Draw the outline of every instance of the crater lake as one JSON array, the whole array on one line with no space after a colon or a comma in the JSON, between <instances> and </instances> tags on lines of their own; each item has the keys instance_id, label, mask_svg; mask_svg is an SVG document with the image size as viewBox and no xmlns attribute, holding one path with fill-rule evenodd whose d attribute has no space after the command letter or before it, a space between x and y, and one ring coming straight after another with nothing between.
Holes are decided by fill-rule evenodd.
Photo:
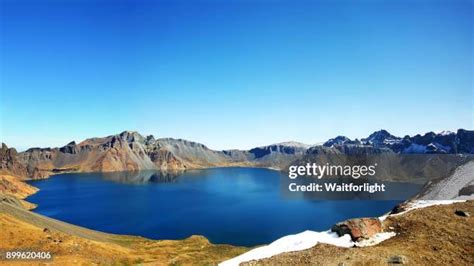
<instances>
[{"instance_id":1,"label":"crater lake","mask_svg":"<svg viewBox=\"0 0 474 266\"><path fill-rule=\"evenodd\" d=\"M31 184L39 188L39 192L31 196L27 200L38 205L34 212L69 223L100 231L118 234L137 235L154 239L182 239L194 235L203 235L213 243L221 243L245 246L252 246L269 243L283 236L308 230L321 231L327 230L335 223L349 218L373 216L379 216L389 211L399 201L364 201L360 200L342 201L293 200L284 198L280 192L280 180L282 173L268 169L250 168L215 168L202 170L192 170L181 173L163 173L152 171L106 173L81 173L59 174L44 180L30 181Z\"/></svg>"}]
</instances>

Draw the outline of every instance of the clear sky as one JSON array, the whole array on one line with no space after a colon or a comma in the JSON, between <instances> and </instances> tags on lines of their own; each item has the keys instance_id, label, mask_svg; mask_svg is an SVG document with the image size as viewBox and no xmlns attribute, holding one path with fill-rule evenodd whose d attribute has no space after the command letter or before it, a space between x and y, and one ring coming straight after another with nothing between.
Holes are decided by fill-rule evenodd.
<instances>
[{"instance_id":1,"label":"clear sky","mask_svg":"<svg viewBox=\"0 0 474 266\"><path fill-rule=\"evenodd\" d=\"M361 138L382 127L399 136L447 129L474 128L473 63L473 1L251 1L247 0L213 1L115 1L72 0L68 1L42 1L0 0L1 53L0 62L0 141L21 149L34 146L61 146L72 140L80 141L88 137L103 136L131 130L160 137L177 137L201 142L215 149L244 148L290 140L312 143L321 142L337 135Z\"/></svg>"}]
</instances>

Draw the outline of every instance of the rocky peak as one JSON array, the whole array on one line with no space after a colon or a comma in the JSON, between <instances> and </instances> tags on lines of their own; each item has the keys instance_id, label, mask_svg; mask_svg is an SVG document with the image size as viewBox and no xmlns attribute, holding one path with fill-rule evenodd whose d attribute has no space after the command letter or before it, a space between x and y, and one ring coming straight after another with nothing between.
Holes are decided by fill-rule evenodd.
<instances>
[{"instance_id":1,"label":"rocky peak","mask_svg":"<svg viewBox=\"0 0 474 266\"><path fill-rule=\"evenodd\" d=\"M28 175L27 170L18 160L18 154L15 148L8 148L8 146L4 143L2 143L2 146L0 150L0 171L5 171L14 175L21 177L27 177Z\"/></svg>"},{"instance_id":2,"label":"rocky peak","mask_svg":"<svg viewBox=\"0 0 474 266\"><path fill-rule=\"evenodd\" d=\"M129 143L134 142L144 142L145 138L137 132L135 131L125 131L119 134L120 139Z\"/></svg>"},{"instance_id":3,"label":"rocky peak","mask_svg":"<svg viewBox=\"0 0 474 266\"><path fill-rule=\"evenodd\" d=\"M332 138L330 139L323 144L323 146L327 147L331 147L335 145L341 145L346 144L352 141L347 137L345 136L338 136L334 138Z\"/></svg>"},{"instance_id":4,"label":"rocky peak","mask_svg":"<svg viewBox=\"0 0 474 266\"><path fill-rule=\"evenodd\" d=\"M59 151L63 153L75 154L78 153L79 150L75 141L71 141L71 142L67 144L67 145L60 148Z\"/></svg>"},{"instance_id":5,"label":"rocky peak","mask_svg":"<svg viewBox=\"0 0 474 266\"><path fill-rule=\"evenodd\" d=\"M413 142L420 145L428 145L434 141L437 136L434 132L429 132L423 135L423 136L419 134L415 135L412 139L411 137L412 142Z\"/></svg>"},{"instance_id":6,"label":"rocky peak","mask_svg":"<svg viewBox=\"0 0 474 266\"><path fill-rule=\"evenodd\" d=\"M455 135L457 133L448 130L444 130L439 133L438 134L438 135L443 136L451 135Z\"/></svg>"},{"instance_id":7,"label":"rocky peak","mask_svg":"<svg viewBox=\"0 0 474 266\"><path fill-rule=\"evenodd\" d=\"M2 146L0 150L0 159L10 159L16 156L17 152L16 149L12 148L8 148L8 146L4 143L2 143Z\"/></svg>"},{"instance_id":8,"label":"rocky peak","mask_svg":"<svg viewBox=\"0 0 474 266\"><path fill-rule=\"evenodd\" d=\"M156 140L153 135L149 135L147 136L146 137L145 144L150 145L148 144L152 144L156 142Z\"/></svg>"},{"instance_id":9,"label":"rocky peak","mask_svg":"<svg viewBox=\"0 0 474 266\"><path fill-rule=\"evenodd\" d=\"M0 151L0 155L5 155L9 154L8 155L12 154L15 155L17 153L15 148L8 148L7 144L6 144L2 142L2 149Z\"/></svg>"},{"instance_id":10,"label":"rocky peak","mask_svg":"<svg viewBox=\"0 0 474 266\"><path fill-rule=\"evenodd\" d=\"M383 129L376 131L364 139L361 140L369 144L372 144L376 146L383 145L392 145L397 143L401 141L401 138L395 136L391 134L387 131Z\"/></svg>"}]
</instances>

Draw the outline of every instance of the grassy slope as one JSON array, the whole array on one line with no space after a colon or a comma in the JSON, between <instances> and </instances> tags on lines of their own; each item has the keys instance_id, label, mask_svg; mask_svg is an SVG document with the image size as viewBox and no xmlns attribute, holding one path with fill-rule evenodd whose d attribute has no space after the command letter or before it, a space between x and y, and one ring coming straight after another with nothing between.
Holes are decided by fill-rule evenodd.
<instances>
[{"instance_id":1,"label":"grassy slope","mask_svg":"<svg viewBox=\"0 0 474 266\"><path fill-rule=\"evenodd\" d=\"M37 206L24 200L27 197L37 192L38 190L37 188L27 184L22 181L20 177L14 176L8 173L2 172L0 175L0 201L7 201L18 206L22 206L27 209L33 209Z\"/></svg>"},{"instance_id":2,"label":"grassy slope","mask_svg":"<svg viewBox=\"0 0 474 266\"><path fill-rule=\"evenodd\" d=\"M360 248L342 248L329 245L321 244L309 249L301 251L284 253L267 259L245 263L249 265L386 265L389 258L396 255L405 256L409 265L474 265L474 216L474 201L435 206L414 210L407 213L387 218L383 223L385 230L398 232L396 236L375 246ZM464 210L470 213L472 217L461 217L455 214L455 210Z\"/></svg>"},{"instance_id":3,"label":"grassy slope","mask_svg":"<svg viewBox=\"0 0 474 266\"><path fill-rule=\"evenodd\" d=\"M200 236L193 236L183 240L168 240L158 241L132 236L108 234L99 232L76 226L40 215L6 203L0 203L0 246L4 249L23 249L39 251L51 251L54 256L53 265L68 265L72 263L101 264L110 264L115 263L126 264L149 263L155 265L183 264L188 265L212 265L224 260L238 255L248 250L247 248L212 244L205 238ZM5 261L0 260L0 264L5 263Z\"/></svg>"}]
</instances>

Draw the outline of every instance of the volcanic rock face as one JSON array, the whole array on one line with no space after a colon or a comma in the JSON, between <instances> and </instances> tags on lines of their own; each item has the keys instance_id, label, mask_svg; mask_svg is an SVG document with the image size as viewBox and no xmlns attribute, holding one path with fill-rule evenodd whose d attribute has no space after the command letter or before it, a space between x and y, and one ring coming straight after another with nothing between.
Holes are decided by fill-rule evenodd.
<instances>
[{"instance_id":1,"label":"volcanic rock face","mask_svg":"<svg viewBox=\"0 0 474 266\"><path fill-rule=\"evenodd\" d=\"M61 153L76 154L80 152L80 151L78 147L75 142L76 141L73 141L71 142L65 146L59 149Z\"/></svg>"},{"instance_id":2,"label":"volcanic rock face","mask_svg":"<svg viewBox=\"0 0 474 266\"><path fill-rule=\"evenodd\" d=\"M246 165L268 167L281 163L287 163L304 153L306 149L303 145L299 146L283 145L275 145L259 148L265 151L265 155L257 154L257 150L253 152L236 150L222 151L214 151L202 144L185 140L168 138L156 139L152 136L143 137L136 132L126 131L119 134L101 138L91 138L77 144L73 141L60 148L32 148L19 154L5 146L2 150L3 168L16 169L23 172L18 175L39 178L55 173L76 171L83 172L99 171L104 172L153 169L168 170L183 170L197 168Z\"/></svg>"},{"instance_id":3,"label":"volcanic rock face","mask_svg":"<svg viewBox=\"0 0 474 266\"><path fill-rule=\"evenodd\" d=\"M212 167L241 166L276 167L287 164L305 153L307 146L303 144L293 143L282 143L254 149L250 151L233 150L221 151L212 150L202 144L180 139L167 138L155 139L152 135L144 137L136 132L126 131L119 134L100 138L90 138L76 145L74 141L60 148L33 148L13 156L27 169L38 169L33 177L39 177L53 173L74 171L85 172L97 171L104 172L153 169L166 170L181 170Z\"/></svg>"},{"instance_id":4,"label":"volcanic rock face","mask_svg":"<svg viewBox=\"0 0 474 266\"><path fill-rule=\"evenodd\" d=\"M169 138L162 138L148 144L151 149L159 149L170 153L170 159L179 161L183 168L201 168L215 166L225 166L225 163L233 162L231 158L222 152L212 150L202 144L186 140Z\"/></svg>"},{"instance_id":5,"label":"volcanic rock face","mask_svg":"<svg viewBox=\"0 0 474 266\"><path fill-rule=\"evenodd\" d=\"M293 155L302 155L307 150L308 146L301 143L295 142L288 142L284 143L274 144L272 145L254 148L248 151L251 155L252 154L254 159L258 159L264 157L273 153L279 153Z\"/></svg>"},{"instance_id":6,"label":"volcanic rock face","mask_svg":"<svg viewBox=\"0 0 474 266\"><path fill-rule=\"evenodd\" d=\"M25 166L18 161L17 156L18 155L17 151L13 148L8 148L6 144L2 143L2 145L0 151L0 173L8 173L17 176L22 177L26 177L28 176L28 172Z\"/></svg>"},{"instance_id":7,"label":"volcanic rock face","mask_svg":"<svg viewBox=\"0 0 474 266\"><path fill-rule=\"evenodd\" d=\"M36 148L30 149L22 153L18 154L18 158L27 168L36 167L41 172L48 174L59 172L79 171L84 172L99 171L103 172L131 170L153 169L157 168L148 155L148 151L143 137L137 133L125 131L118 135L109 136L104 138L94 138L88 139L78 144L72 142L65 146L60 148L48 148L44 149Z\"/></svg>"},{"instance_id":8,"label":"volcanic rock face","mask_svg":"<svg viewBox=\"0 0 474 266\"><path fill-rule=\"evenodd\" d=\"M301 143L295 142L285 142L261 147L254 148L244 153L247 154L246 159L248 161L256 166L263 167L269 167L277 169L283 169L287 167L290 163L298 158L302 157L306 152L309 146Z\"/></svg>"},{"instance_id":9,"label":"volcanic rock face","mask_svg":"<svg viewBox=\"0 0 474 266\"><path fill-rule=\"evenodd\" d=\"M259 147L248 150L233 150L215 151L202 144L181 139L165 138L156 139L151 135L145 137L136 132L130 131L125 131L119 134L100 138L91 138L78 143L73 141L60 148L32 148L24 152L19 153L3 144L0 153L1 162L0 170L24 177L39 178L45 177L53 173L78 171L83 172L99 171L104 172L153 169L166 170L181 170L212 167L241 166L267 167L284 170L288 165L314 161L314 156L329 155L354 155L432 153L438 154L453 153L474 153L474 131L460 129L455 133L445 133L436 134L431 132L421 136L398 138L383 130L377 131L361 141L341 136L331 139L322 145L311 146L295 142L288 142ZM328 158L324 163L330 162Z\"/></svg>"},{"instance_id":10,"label":"volcanic rock face","mask_svg":"<svg viewBox=\"0 0 474 266\"><path fill-rule=\"evenodd\" d=\"M151 161L160 169L167 169L182 170L186 169L186 165L179 159L170 151L165 148L155 147L154 147L149 150L148 156L149 156Z\"/></svg>"},{"instance_id":11,"label":"volcanic rock face","mask_svg":"<svg viewBox=\"0 0 474 266\"><path fill-rule=\"evenodd\" d=\"M352 219L344 221L345 222L338 223L331 228L331 231L336 232L340 236L342 236L349 233L353 241L360 241L364 239L368 239L378 233L382 232L382 224L378 218L355 218L357 219Z\"/></svg>"}]
</instances>

